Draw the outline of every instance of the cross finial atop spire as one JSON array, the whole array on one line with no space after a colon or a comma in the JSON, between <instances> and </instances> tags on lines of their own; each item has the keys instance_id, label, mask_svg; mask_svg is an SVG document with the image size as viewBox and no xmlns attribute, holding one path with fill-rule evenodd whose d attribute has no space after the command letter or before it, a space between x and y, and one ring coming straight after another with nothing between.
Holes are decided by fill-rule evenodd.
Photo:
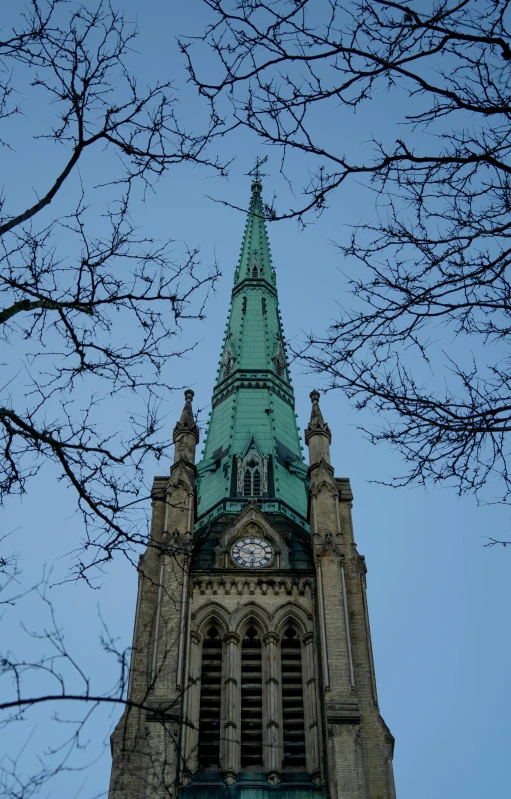
<instances>
[{"instance_id":1,"label":"cross finial atop spire","mask_svg":"<svg viewBox=\"0 0 511 799\"><path fill-rule=\"evenodd\" d=\"M266 163L268 159L268 155L261 159L256 157L256 163L254 168L246 174L249 176L253 177L254 181L255 182L259 183L262 177L267 175L264 173L260 172L260 167Z\"/></svg>"}]
</instances>

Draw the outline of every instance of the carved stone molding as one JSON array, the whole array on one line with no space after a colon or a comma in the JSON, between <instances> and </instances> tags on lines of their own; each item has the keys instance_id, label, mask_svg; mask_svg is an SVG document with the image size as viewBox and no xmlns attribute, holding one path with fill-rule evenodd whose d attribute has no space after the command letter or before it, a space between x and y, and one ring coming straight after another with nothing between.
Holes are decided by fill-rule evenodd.
<instances>
[{"instance_id":1,"label":"carved stone molding","mask_svg":"<svg viewBox=\"0 0 511 799\"><path fill-rule=\"evenodd\" d=\"M193 577L191 581L192 590L195 595L220 596L264 596L269 595L280 596L284 595L291 596L312 596L313 590L313 579L309 577L294 578L273 576L266 578L262 577L258 578L248 577L242 574L237 575L231 574L227 577L220 575L210 575L202 577Z\"/></svg>"},{"instance_id":2,"label":"carved stone molding","mask_svg":"<svg viewBox=\"0 0 511 799\"><path fill-rule=\"evenodd\" d=\"M227 645L233 643L233 644L238 645L240 641L240 637L237 633L233 631L230 631L225 635L224 639L224 643Z\"/></svg>"}]
</instances>

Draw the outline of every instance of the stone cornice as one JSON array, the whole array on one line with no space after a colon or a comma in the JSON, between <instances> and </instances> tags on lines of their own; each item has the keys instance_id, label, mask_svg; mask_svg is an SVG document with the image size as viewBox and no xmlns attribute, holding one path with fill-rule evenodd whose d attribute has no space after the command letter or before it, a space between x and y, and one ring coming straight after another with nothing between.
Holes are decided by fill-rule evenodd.
<instances>
[{"instance_id":1,"label":"stone cornice","mask_svg":"<svg viewBox=\"0 0 511 799\"><path fill-rule=\"evenodd\" d=\"M305 575L290 576L289 571L280 573L271 572L264 575L243 571L235 572L229 569L215 574L190 575L192 590L200 595L215 596L264 596L268 595L282 596L312 596L315 585L314 575L310 572Z\"/></svg>"}]
</instances>

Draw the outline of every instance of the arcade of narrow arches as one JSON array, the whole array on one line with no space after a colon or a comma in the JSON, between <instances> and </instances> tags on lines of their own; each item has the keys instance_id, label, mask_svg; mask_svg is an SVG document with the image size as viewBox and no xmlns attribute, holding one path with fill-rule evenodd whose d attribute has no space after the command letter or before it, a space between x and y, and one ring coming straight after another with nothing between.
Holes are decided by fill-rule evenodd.
<instances>
[{"instance_id":1,"label":"arcade of narrow arches","mask_svg":"<svg viewBox=\"0 0 511 799\"><path fill-rule=\"evenodd\" d=\"M195 772L219 772L227 784L233 784L241 772L259 772L272 784L279 784L282 774L293 772L308 773L314 782L319 783L320 776L315 663L312 629L291 617L283 621L277 630L264 629L259 620L250 614L233 630L227 630L221 619L210 616L200 628L192 633L189 693L190 709L185 756L187 781L191 780Z\"/></svg>"}]
</instances>

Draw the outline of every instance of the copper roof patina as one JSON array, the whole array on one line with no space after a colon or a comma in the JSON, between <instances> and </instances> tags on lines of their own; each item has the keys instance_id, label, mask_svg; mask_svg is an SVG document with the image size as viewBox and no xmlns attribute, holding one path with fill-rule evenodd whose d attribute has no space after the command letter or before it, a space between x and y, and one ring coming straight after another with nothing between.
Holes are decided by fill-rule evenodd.
<instances>
[{"instance_id":1,"label":"copper roof patina","mask_svg":"<svg viewBox=\"0 0 511 799\"><path fill-rule=\"evenodd\" d=\"M227 326L224 337L202 460L198 465L198 488L197 529L201 527L223 500L235 498L235 457L242 458L250 446L255 446L263 456L271 456L271 490L266 499L279 503L279 512L290 508L299 525L306 528L306 473L295 413L294 391L291 384L278 302L275 270L273 266L264 215L261 181L257 179L252 182L250 205L239 260L236 268ZM233 501L232 512L239 512L239 508ZM223 502L223 510L229 512L229 505Z\"/></svg>"}]
</instances>

